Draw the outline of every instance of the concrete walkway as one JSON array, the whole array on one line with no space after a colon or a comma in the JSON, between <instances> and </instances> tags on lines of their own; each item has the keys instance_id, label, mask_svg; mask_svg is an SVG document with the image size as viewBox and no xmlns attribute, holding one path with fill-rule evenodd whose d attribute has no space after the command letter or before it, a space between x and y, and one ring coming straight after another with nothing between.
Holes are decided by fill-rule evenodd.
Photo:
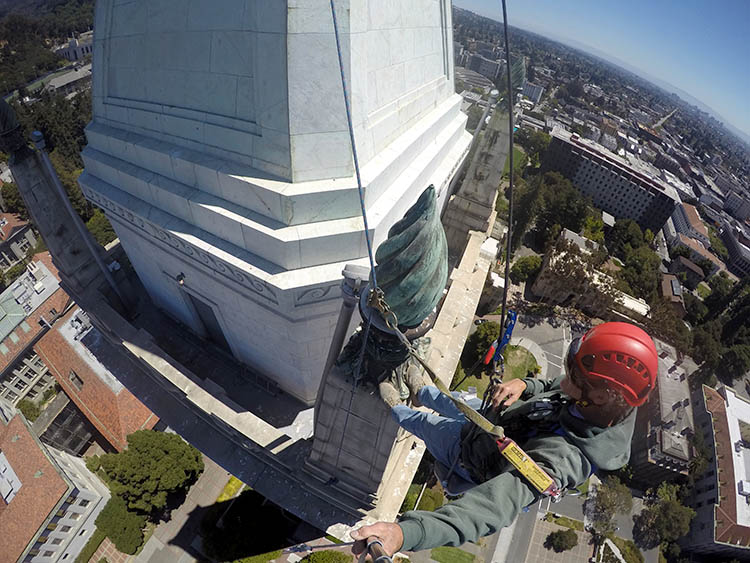
<instances>
[{"instance_id":1,"label":"concrete walkway","mask_svg":"<svg viewBox=\"0 0 750 563\"><path fill-rule=\"evenodd\" d=\"M144 563L190 563L196 560L198 553L197 549L191 553L181 546L173 542L179 533L182 537L191 536L198 540L199 536L198 531L199 522L187 520L190 514L196 507L207 507L213 505L229 479L230 474L210 459L204 456L204 471L199 479L191 488L184 503L178 508L172 511L170 520L160 524L135 560ZM184 530L186 523L195 529Z\"/></svg>"}]
</instances>

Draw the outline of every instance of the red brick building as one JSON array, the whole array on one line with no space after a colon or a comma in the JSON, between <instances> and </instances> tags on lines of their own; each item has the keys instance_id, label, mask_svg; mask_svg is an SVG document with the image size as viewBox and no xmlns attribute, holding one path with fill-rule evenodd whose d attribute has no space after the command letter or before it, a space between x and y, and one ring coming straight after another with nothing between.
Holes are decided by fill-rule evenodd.
<instances>
[{"instance_id":1,"label":"red brick building","mask_svg":"<svg viewBox=\"0 0 750 563\"><path fill-rule=\"evenodd\" d=\"M159 419L115 378L121 370L132 369L127 360L91 326L85 314L76 305L34 346L34 350L46 365L65 393L108 443L119 452L127 447L126 436L138 430L153 428Z\"/></svg>"}]
</instances>

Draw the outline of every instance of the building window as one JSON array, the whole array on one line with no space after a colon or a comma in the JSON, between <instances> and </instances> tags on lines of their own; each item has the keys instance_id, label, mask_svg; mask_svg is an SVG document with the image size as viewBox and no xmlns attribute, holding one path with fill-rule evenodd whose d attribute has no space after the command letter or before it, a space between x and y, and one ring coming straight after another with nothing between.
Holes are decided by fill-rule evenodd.
<instances>
[{"instance_id":1,"label":"building window","mask_svg":"<svg viewBox=\"0 0 750 563\"><path fill-rule=\"evenodd\" d=\"M45 550L42 555L44 557L50 557L54 556L55 551Z\"/></svg>"},{"instance_id":2,"label":"building window","mask_svg":"<svg viewBox=\"0 0 750 563\"><path fill-rule=\"evenodd\" d=\"M78 376L74 370L71 370L69 376L70 381L71 381L76 388L76 389L80 391L82 389L83 383L82 379Z\"/></svg>"},{"instance_id":3,"label":"building window","mask_svg":"<svg viewBox=\"0 0 750 563\"><path fill-rule=\"evenodd\" d=\"M62 543L62 538L54 538L51 543L54 545L58 545Z\"/></svg>"},{"instance_id":4,"label":"building window","mask_svg":"<svg viewBox=\"0 0 750 563\"><path fill-rule=\"evenodd\" d=\"M69 515L69 518L74 521L77 520L80 518L81 514L76 512L74 512Z\"/></svg>"},{"instance_id":5,"label":"building window","mask_svg":"<svg viewBox=\"0 0 750 563\"><path fill-rule=\"evenodd\" d=\"M72 526L64 525L61 528L61 532L62 532L66 533L70 531L71 527Z\"/></svg>"},{"instance_id":6,"label":"building window","mask_svg":"<svg viewBox=\"0 0 750 563\"><path fill-rule=\"evenodd\" d=\"M88 506L90 503L91 502L85 499L81 499L79 503L79 506L84 507Z\"/></svg>"}]
</instances>

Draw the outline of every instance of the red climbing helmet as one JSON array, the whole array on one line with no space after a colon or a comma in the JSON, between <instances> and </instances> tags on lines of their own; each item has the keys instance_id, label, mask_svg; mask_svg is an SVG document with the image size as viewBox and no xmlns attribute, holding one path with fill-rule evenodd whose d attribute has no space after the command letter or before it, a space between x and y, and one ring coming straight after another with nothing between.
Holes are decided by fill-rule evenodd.
<instances>
[{"instance_id":1,"label":"red climbing helmet","mask_svg":"<svg viewBox=\"0 0 750 563\"><path fill-rule=\"evenodd\" d=\"M577 367L580 374L587 379L605 379L610 388L618 390L630 406L641 406L646 400L649 393L655 386L658 367L658 355L653 341L645 331L631 324L620 322L607 322L592 328L581 337L574 340L569 347L566 359L566 370L570 375L574 373L573 367Z\"/></svg>"}]
</instances>

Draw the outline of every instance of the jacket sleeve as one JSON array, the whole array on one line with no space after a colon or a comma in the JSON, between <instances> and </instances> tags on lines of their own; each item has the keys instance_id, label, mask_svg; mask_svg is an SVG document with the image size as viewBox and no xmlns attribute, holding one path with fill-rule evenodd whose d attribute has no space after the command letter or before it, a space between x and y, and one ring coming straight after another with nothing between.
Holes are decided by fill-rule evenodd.
<instances>
[{"instance_id":1,"label":"jacket sleeve","mask_svg":"<svg viewBox=\"0 0 750 563\"><path fill-rule=\"evenodd\" d=\"M466 542L474 542L483 537L511 524L520 511L535 500L537 493L518 473L514 471L504 473L468 491L461 499L448 503L434 512L420 511L406 512L399 523L404 535L402 550L415 551L446 545L459 546Z\"/></svg>"},{"instance_id":2,"label":"jacket sleeve","mask_svg":"<svg viewBox=\"0 0 750 563\"><path fill-rule=\"evenodd\" d=\"M526 384L526 389L520 398L523 400L527 400L532 397L545 392L555 390L560 388L560 383L565 377L561 376L549 381L545 381L535 378L524 378L523 380Z\"/></svg>"},{"instance_id":3,"label":"jacket sleeve","mask_svg":"<svg viewBox=\"0 0 750 563\"><path fill-rule=\"evenodd\" d=\"M399 523L404 535L403 550L414 551L445 545L458 546L466 542L475 542L479 539L511 524L521 510L542 496L516 469L509 465L511 470L500 474L494 478L469 490L461 499L448 503L434 512L412 511L404 514ZM591 465L581 451L567 442L563 437L549 435L528 441L526 451L562 488L572 488L585 481L591 469Z\"/></svg>"}]
</instances>

